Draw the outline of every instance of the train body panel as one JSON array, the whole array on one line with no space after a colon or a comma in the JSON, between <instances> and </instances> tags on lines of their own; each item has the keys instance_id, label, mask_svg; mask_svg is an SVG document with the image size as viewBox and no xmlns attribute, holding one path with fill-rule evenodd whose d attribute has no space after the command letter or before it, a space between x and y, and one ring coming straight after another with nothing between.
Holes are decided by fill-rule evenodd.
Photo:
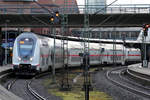
<instances>
[{"instance_id":1,"label":"train body panel","mask_svg":"<svg viewBox=\"0 0 150 100\"><path fill-rule=\"evenodd\" d=\"M125 51L124 46L116 44L117 45L107 44L102 44L101 47L102 48L101 53L102 58L100 59L102 59L102 63L105 64L105 63L108 64L117 63L121 64L125 64L126 50Z\"/></svg>"},{"instance_id":2,"label":"train body panel","mask_svg":"<svg viewBox=\"0 0 150 100\"><path fill-rule=\"evenodd\" d=\"M127 48L126 52L127 50L126 54L127 52L126 56L127 54L126 58L126 62L140 61L141 61L141 56L140 49L128 48Z\"/></svg>"},{"instance_id":3,"label":"train body panel","mask_svg":"<svg viewBox=\"0 0 150 100\"><path fill-rule=\"evenodd\" d=\"M63 49L61 44L61 40L56 39L55 42L55 51L54 48L54 39L50 38L49 44L50 48L51 56L51 62L50 60L51 64L51 68L53 66L54 58L54 51L55 53L55 68L59 68L63 67Z\"/></svg>"},{"instance_id":4,"label":"train body panel","mask_svg":"<svg viewBox=\"0 0 150 100\"><path fill-rule=\"evenodd\" d=\"M90 64L93 65L97 65L101 63L101 61L100 56L101 58L100 51L100 45L98 44L93 43L89 43L89 46L90 50L89 48L90 60Z\"/></svg>"},{"instance_id":5,"label":"train body panel","mask_svg":"<svg viewBox=\"0 0 150 100\"><path fill-rule=\"evenodd\" d=\"M40 58L39 64L40 70L41 71L46 71L48 69L49 65L48 60L50 55L49 52L50 49L47 41L49 41L45 38L41 39L40 39L39 43L40 42L39 44L41 45L39 45L40 49L40 53L38 54ZM37 46L37 48L38 48L38 47Z\"/></svg>"},{"instance_id":6,"label":"train body panel","mask_svg":"<svg viewBox=\"0 0 150 100\"><path fill-rule=\"evenodd\" d=\"M84 53L83 52L82 44L80 42L76 42L68 41L68 55L66 55L68 58L68 62L66 58L66 61L65 61L67 65L67 62L69 67L73 67L80 66L82 61L81 62L81 57L79 55L80 53Z\"/></svg>"}]
</instances>

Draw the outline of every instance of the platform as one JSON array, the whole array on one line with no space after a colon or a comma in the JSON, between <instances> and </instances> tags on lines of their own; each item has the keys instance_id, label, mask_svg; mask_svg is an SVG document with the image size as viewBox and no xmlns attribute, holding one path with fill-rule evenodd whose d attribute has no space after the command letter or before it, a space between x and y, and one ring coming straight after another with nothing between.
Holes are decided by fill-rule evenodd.
<instances>
[{"instance_id":1,"label":"platform","mask_svg":"<svg viewBox=\"0 0 150 100\"><path fill-rule=\"evenodd\" d=\"M11 64L7 64L9 65L0 66L0 73L7 70L11 69L12 65Z\"/></svg>"},{"instance_id":2,"label":"platform","mask_svg":"<svg viewBox=\"0 0 150 100\"><path fill-rule=\"evenodd\" d=\"M19 97L10 92L2 86L0 84L0 100L24 100ZM0 74L8 72L11 68L13 66L9 65L3 65L5 66L0 66Z\"/></svg>"},{"instance_id":3,"label":"platform","mask_svg":"<svg viewBox=\"0 0 150 100\"><path fill-rule=\"evenodd\" d=\"M136 72L140 74L142 74L150 76L150 63L148 67L149 68L144 68L141 66L141 62L140 64L129 65L128 68L130 70Z\"/></svg>"}]
</instances>

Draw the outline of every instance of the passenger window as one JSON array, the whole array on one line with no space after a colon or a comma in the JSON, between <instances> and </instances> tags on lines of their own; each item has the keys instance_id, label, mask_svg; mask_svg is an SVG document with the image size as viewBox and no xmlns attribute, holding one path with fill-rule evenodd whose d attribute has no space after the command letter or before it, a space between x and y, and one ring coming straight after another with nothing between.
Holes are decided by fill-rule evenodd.
<instances>
[{"instance_id":1,"label":"passenger window","mask_svg":"<svg viewBox=\"0 0 150 100\"><path fill-rule=\"evenodd\" d=\"M103 48L102 47L101 52L104 52L106 50Z\"/></svg>"},{"instance_id":2,"label":"passenger window","mask_svg":"<svg viewBox=\"0 0 150 100\"><path fill-rule=\"evenodd\" d=\"M42 41L42 46L48 46L48 45L47 41Z\"/></svg>"}]
</instances>

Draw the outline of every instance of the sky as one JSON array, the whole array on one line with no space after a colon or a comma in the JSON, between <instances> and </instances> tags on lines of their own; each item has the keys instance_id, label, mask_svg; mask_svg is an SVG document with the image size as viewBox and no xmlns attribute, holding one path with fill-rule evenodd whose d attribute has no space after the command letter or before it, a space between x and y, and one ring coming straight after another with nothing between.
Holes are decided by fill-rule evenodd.
<instances>
[{"instance_id":1,"label":"sky","mask_svg":"<svg viewBox=\"0 0 150 100\"><path fill-rule=\"evenodd\" d=\"M119 0L114 4L150 4L150 0ZM83 5L85 0L77 0L78 4L79 5ZM107 0L107 5L113 2L114 1L116 0Z\"/></svg>"}]
</instances>

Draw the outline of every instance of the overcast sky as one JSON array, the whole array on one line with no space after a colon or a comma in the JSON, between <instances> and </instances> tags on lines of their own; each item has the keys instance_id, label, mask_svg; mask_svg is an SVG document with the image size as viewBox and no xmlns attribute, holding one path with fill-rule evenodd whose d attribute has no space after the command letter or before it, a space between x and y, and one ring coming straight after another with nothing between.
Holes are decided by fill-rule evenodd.
<instances>
[{"instance_id":1,"label":"overcast sky","mask_svg":"<svg viewBox=\"0 0 150 100\"><path fill-rule=\"evenodd\" d=\"M119 0L114 4L150 4L150 0ZM77 0L77 1L79 5L83 5L85 0ZM116 0L107 0L107 4L109 4L114 1Z\"/></svg>"}]
</instances>

